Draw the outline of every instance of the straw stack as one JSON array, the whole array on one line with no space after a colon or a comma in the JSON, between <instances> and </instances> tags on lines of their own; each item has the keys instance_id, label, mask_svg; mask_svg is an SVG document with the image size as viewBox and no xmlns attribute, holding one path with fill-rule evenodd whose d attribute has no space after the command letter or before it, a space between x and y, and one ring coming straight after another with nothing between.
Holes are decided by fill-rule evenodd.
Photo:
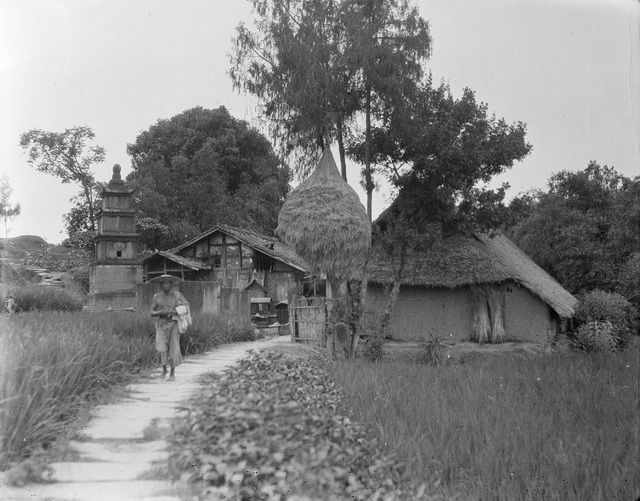
<instances>
[{"instance_id":1,"label":"straw stack","mask_svg":"<svg viewBox=\"0 0 640 501\"><path fill-rule=\"evenodd\" d=\"M310 264L313 274L325 273L330 281L336 283L351 278L362 266L371 242L371 227L365 209L354 190L343 180L338 170L330 149L326 148L317 167L310 177L293 190L281 209L278 220L277 235Z\"/></svg>"}]
</instances>

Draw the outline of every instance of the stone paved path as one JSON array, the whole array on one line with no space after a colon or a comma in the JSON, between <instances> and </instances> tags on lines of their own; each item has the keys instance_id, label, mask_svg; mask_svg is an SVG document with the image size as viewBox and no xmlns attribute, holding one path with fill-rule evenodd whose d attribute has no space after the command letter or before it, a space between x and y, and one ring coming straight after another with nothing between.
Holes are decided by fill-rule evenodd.
<instances>
[{"instance_id":1,"label":"stone paved path","mask_svg":"<svg viewBox=\"0 0 640 501\"><path fill-rule=\"evenodd\" d=\"M184 363L176 369L176 381L161 380L159 370L151 372L134 384L128 385L129 395L116 403L96 407L77 441L71 442L70 447L77 452L79 457L77 461L50 464L50 474L55 483L31 484L21 488L11 488L0 484L0 501L21 500L63 501L72 500L101 501L143 500L166 501L184 499L188 491L184 486L161 479L163 465L168 456L167 443L159 435L158 428L166 427L171 419L176 416L180 404L200 388L198 380L203 374L222 371L246 355L249 350L259 350L275 343L288 343L291 339L286 335L263 341L227 345L202 355L186 358Z\"/></svg>"}]
</instances>

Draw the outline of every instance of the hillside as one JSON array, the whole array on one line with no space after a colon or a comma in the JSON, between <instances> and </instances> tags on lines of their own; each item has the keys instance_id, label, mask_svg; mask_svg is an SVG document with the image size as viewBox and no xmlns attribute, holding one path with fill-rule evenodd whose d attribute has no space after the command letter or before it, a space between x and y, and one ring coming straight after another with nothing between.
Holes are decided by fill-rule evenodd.
<instances>
[{"instance_id":1,"label":"hillside","mask_svg":"<svg viewBox=\"0 0 640 501\"><path fill-rule=\"evenodd\" d=\"M67 248L59 245L48 244L43 238L33 235L25 235L11 238L0 238L0 284L8 286L18 286L33 283L41 283L44 277L51 273L55 278L63 280L68 285L75 281L81 283L81 288L86 289L88 282L88 269L92 259L90 252L84 250Z\"/></svg>"}]
</instances>

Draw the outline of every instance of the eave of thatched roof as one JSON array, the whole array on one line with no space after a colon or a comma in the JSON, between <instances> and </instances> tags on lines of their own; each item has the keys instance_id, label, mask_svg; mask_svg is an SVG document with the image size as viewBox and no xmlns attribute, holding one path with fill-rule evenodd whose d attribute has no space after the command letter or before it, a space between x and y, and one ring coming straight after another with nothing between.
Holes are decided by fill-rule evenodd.
<instances>
[{"instance_id":1,"label":"eave of thatched roof","mask_svg":"<svg viewBox=\"0 0 640 501\"><path fill-rule=\"evenodd\" d=\"M279 214L276 234L310 264L312 273L326 273L328 277L339 278L347 278L361 267L371 243L371 226L365 209L355 191L341 177L330 149L325 148L319 163L311 176L293 190L285 202Z\"/></svg>"},{"instance_id":2,"label":"eave of thatched roof","mask_svg":"<svg viewBox=\"0 0 640 501\"><path fill-rule=\"evenodd\" d=\"M510 280L517 282L544 301L562 317L572 318L577 300L555 280L541 268L504 235L489 236L480 234L470 237L456 236L441 241L428 251L411 250L407 256L401 285L454 288L463 286L500 283ZM397 259L392 259L375 245L368 267L368 278L371 283L387 284L392 282Z\"/></svg>"},{"instance_id":3,"label":"eave of thatched roof","mask_svg":"<svg viewBox=\"0 0 640 501\"><path fill-rule=\"evenodd\" d=\"M268 256L278 260L294 268L304 272L309 272L309 267L306 262L291 249L276 238L261 235L251 230L238 228L225 225L217 225L185 243L170 250L169 252L176 253L208 237L216 232L221 232L230 236Z\"/></svg>"},{"instance_id":4,"label":"eave of thatched roof","mask_svg":"<svg viewBox=\"0 0 640 501\"><path fill-rule=\"evenodd\" d=\"M150 260L158 256L160 256L176 263L183 266L196 271L201 270L207 270L212 268L209 265L201 261L193 259L166 251L159 251L144 259L144 261Z\"/></svg>"}]
</instances>

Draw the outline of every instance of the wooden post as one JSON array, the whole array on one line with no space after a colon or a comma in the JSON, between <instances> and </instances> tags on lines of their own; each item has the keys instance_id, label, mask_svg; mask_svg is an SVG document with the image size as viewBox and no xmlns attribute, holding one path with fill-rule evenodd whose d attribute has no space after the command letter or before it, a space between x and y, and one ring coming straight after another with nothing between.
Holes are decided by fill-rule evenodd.
<instances>
[{"instance_id":1,"label":"wooden post","mask_svg":"<svg viewBox=\"0 0 640 501\"><path fill-rule=\"evenodd\" d=\"M326 347L329 357L333 358L334 354L334 344L335 338L331 324L333 308L332 299L333 301L333 288L330 280L327 276L326 283L326 302L327 300L326 309L327 313L325 321L326 343Z\"/></svg>"}]
</instances>

